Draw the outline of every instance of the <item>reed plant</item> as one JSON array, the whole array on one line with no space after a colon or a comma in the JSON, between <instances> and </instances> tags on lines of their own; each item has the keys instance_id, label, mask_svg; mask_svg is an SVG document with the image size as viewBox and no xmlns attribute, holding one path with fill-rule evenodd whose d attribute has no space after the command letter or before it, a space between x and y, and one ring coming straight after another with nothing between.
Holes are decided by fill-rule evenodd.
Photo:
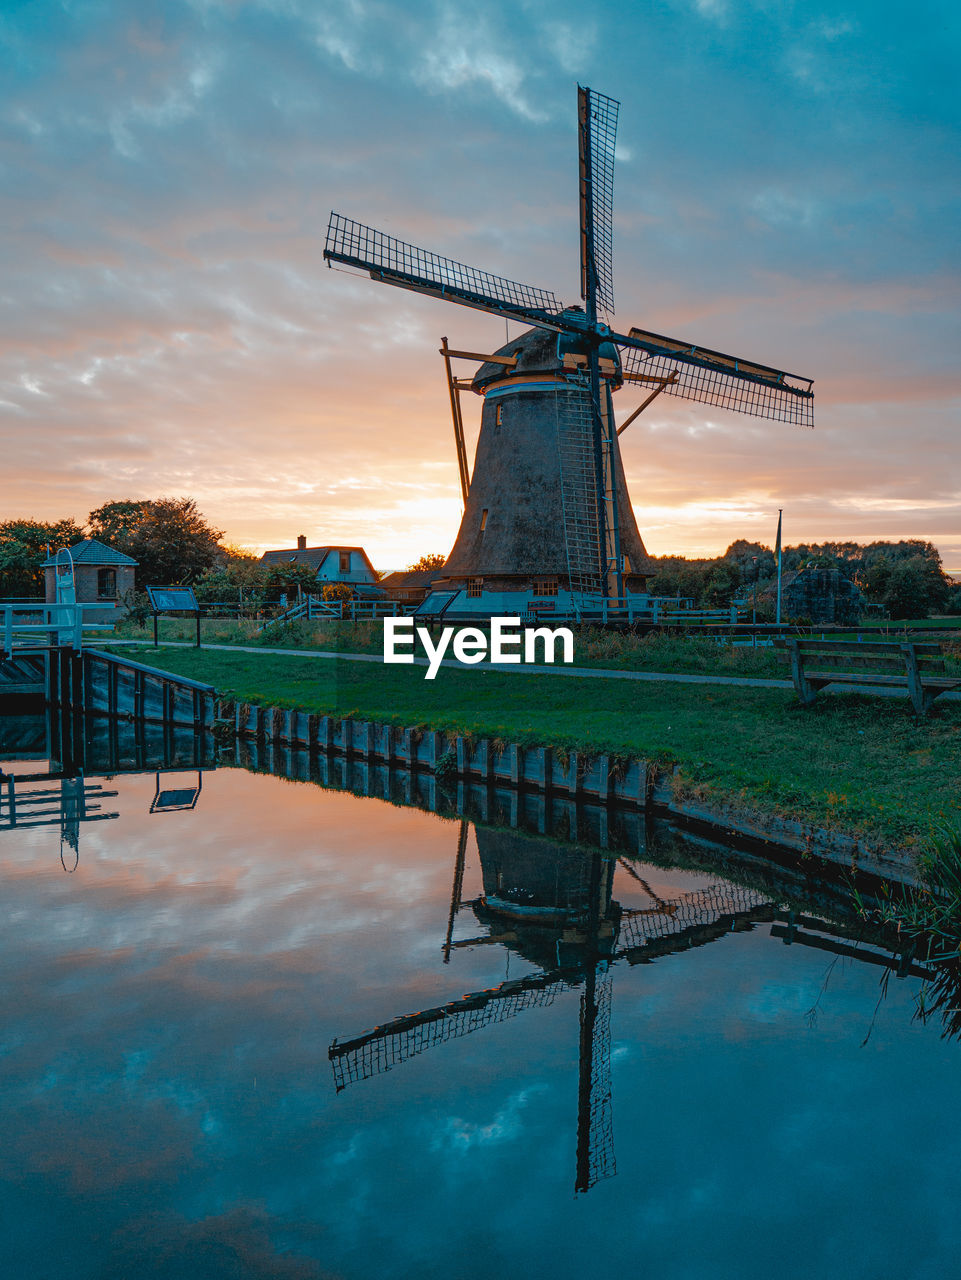
<instances>
[{"instance_id":1,"label":"reed plant","mask_svg":"<svg viewBox=\"0 0 961 1280\"><path fill-rule=\"evenodd\" d=\"M857 907L863 916L895 929L900 936L906 937L931 961L961 959L961 828L944 823L934 827L928 840L916 857L920 883L897 897L890 895L872 911L868 911L859 898Z\"/></svg>"}]
</instances>

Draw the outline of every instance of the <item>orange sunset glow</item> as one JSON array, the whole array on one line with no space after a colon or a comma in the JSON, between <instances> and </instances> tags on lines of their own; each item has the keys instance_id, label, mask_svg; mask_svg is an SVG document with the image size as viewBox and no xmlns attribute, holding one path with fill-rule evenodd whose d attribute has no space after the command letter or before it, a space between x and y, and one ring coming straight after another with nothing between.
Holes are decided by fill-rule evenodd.
<instances>
[{"instance_id":1,"label":"orange sunset glow","mask_svg":"<svg viewBox=\"0 0 961 1280\"><path fill-rule=\"evenodd\" d=\"M957 322L956 145L943 103L917 86L935 76L908 35L889 77L881 72L894 55L868 26L815 19L800 31L782 14L755 21L723 4L677 5L687 24L682 53L670 14L619 14L621 39L602 39L602 5L589 23L535 6L510 24L444 7L434 11L250 7L113 7L26 32L3 91L2 123L7 184L0 342L0 414L4 443L0 506L5 518L78 519L111 499L190 495L227 542L257 551L294 544L361 544L382 571L452 547L462 510L440 344L492 352L520 326L324 267L321 255L331 207L450 257L554 291L567 305L578 300L575 80L621 99L614 205L615 326L639 325L814 378L814 432L661 397L622 436L623 460L640 531L651 554L716 555L738 537L772 544L781 507L786 542L924 538L961 571L961 490L956 443L961 378L951 333ZM476 438L481 402L466 396L468 451ZM614 399L622 421L643 397L627 386Z\"/></svg>"}]
</instances>

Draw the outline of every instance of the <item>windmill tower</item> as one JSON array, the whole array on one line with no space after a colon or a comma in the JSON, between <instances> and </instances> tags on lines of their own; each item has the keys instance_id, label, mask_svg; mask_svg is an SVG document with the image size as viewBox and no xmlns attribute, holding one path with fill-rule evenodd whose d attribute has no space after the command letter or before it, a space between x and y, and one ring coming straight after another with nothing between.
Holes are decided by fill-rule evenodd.
<instances>
[{"instance_id":1,"label":"windmill tower","mask_svg":"<svg viewBox=\"0 0 961 1280\"><path fill-rule=\"evenodd\" d=\"M652 571L633 515L618 448L618 434L661 392L766 418L813 426L813 381L635 327L623 334L608 326L614 311L612 236L614 151L619 104L613 99L578 86L580 285L583 307L564 308L552 292L524 285L431 253L331 212L324 259L367 271L375 279L535 327L491 355L452 351L443 339L465 513L458 536L441 576L459 593L450 612L520 613L538 593L558 596L558 613L567 605L577 614L602 600L616 608L627 592L640 590ZM467 388L485 397L473 473L468 472L459 396ZM626 382L641 384L648 393L640 407L617 429L611 394ZM468 357L481 364L472 379L458 379L452 372L451 357Z\"/></svg>"}]
</instances>

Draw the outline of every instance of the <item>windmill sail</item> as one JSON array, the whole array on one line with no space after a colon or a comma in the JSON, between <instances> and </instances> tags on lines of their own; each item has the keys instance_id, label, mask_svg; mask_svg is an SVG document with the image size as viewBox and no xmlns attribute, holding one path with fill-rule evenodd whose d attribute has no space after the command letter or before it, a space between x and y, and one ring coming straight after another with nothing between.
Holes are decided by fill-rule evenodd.
<instances>
[{"instance_id":1,"label":"windmill sail","mask_svg":"<svg viewBox=\"0 0 961 1280\"><path fill-rule=\"evenodd\" d=\"M615 1176L616 1166L613 1128L610 1048L611 1036L612 973L609 969L599 975L592 968L587 974L581 998L579 1054L579 1084L575 1192L587 1192L601 1180Z\"/></svg>"},{"instance_id":2,"label":"windmill sail","mask_svg":"<svg viewBox=\"0 0 961 1280\"><path fill-rule=\"evenodd\" d=\"M616 100L579 86L578 93L581 268L581 297L587 301L592 293L592 274L597 305L609 315L614 313L612 244L613 182L615 144L619 104Z\"/></svg>"},{"instance_id":3,"label":"windmill sail","mask_svg":"<svg viewBox=\"0 0 961 1280\"><path fill-rule=\"evenodd\" d=\"M331 212L323 258L367 270L373 279L527 323L560 329L569 327L557 323L556 316L563 308L552 292L509 280L417 247L336 213Z\"/></svg>"},{"instance_id":4,"label":"windmill sail","mask_svg":"<svg viewBox=\"0 0 961 1280\"><path fill-rule=\"evenodd\" d=\"M557 990L573 984L577 975L555 971L504 982L495 988L470 994L448 1004L397 1018L370 1031L346 1041L334 1041L328 1051L338 1093L350 1083L373 1077L440 1043L468 1035L482 1027L504 1021L530 1008L552 1005Z\"/></svg>"},{"instance_id":5,"label":"windmill sail","mask_svg":"<svg viewBox=\"0 0 961 1280\"><path fill-rule=\"evenodd\" d=\"M404 1015L349 1039L333 1041L328 1051L338 1092L350 1083L369 1079L439 1044L506 1020L530 1008L552 1005L557 992L579 987L596 968L590 964L534 973L464 997L444 1005ZM720 883L657 902L651 910L622 910L619 919L620 944L614 953L636 963L649 955L687 949L697 931L719 926L717 936L729 931L735 919L751 920L756 912L771 911L770 900L754 890ZM596 996L599 1006L607 996L599 988Z\"/></svg>"},{"instance_id":6,"label":"windmill sail","mask_svg":"<svg viewBox=\"0 0 961 1280\"><path fill-rule=\"evenodd\" d=\"M655 378L667 378L676 371L678 377L663 389L666 393L760 417L813 427L813 381L752 362L633 327L627 336L611 335L621 349L624 372L627 377L639 375Z\"/></svg>"},{"instance_id":7,"label":"windmill sail","mask_svg":"<svg viewBox=\"0 0 961 1280\"><path fill-rule=\"evenodd\" d=\"M428 251L331 212L323 258L367 272L375 280L516 321L529 328L522 341L540 353L535 364L473 379L472 389L485 397L474 468L468 471L456 382L446 361L464 513L457 539L443 570L451 601L470 613L501 609L501 590L516 591L518 600L565 594L557 607L579 618L603 605L604 617L627 615L654 572L636 527L618 447L612 395L626 380L646 384L648 393L629 423L661 392L764 418L813 427L813 381L634 327L626 334L613 332L613 181L619 102L578 85L579 228L582 307L564 309L553 293L501 277ZM516 354L510 342L497 355ZM522 500L505 501L508 489Z\"/></svg>"}]
</instances>

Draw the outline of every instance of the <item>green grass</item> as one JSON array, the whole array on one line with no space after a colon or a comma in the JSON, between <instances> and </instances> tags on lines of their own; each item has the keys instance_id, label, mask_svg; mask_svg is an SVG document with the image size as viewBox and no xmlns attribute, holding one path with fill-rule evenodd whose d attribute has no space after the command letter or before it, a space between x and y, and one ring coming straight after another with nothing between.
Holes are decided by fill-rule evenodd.
<instances>
[{"instance_id":1,"label":"green grass","mask_svg":"<svg viewBox=\"0 0 961 1280\"><path fill-rule=\"evenodd\" d=\"M802 709L791 690L649 683L540 675L518 675L444 668L433 682L424 681L422 668L293 656L168 649L121 652L153 665L210 682L225 695L247 702L424 727L498 739L637 756L681 767L678 783L688 794L731 801L748 810L797 817L857 833L876 843L921 846L935 823L961 822L961 704L940 704L919 722L905 700L822 694L812 709Z\"/></svg>"},{"instance_id":2,"label":"green grass","mask_svg":"<svg viewBox=\"0 0 961 1280\"><path fill-rule=\"evenodd\" d=\"M575 630L575 665L601 669L788 679L789 669L781 652L769 646L730 645L705 636L679 636L656 632L641 636L586 626ZM383 630L381 622L302 621L270 627L262 633L257 622L203 619L201 640L205 643L253 645L268 648L314 649L381 654L383 649ZM194 642L196 631L193 619L160 618L160 639ZM961 639L944 643L947 669L961 672ZM142 629L125 622L116 631L118 638L149 639Z\"/></svg>"}]
</instances>

